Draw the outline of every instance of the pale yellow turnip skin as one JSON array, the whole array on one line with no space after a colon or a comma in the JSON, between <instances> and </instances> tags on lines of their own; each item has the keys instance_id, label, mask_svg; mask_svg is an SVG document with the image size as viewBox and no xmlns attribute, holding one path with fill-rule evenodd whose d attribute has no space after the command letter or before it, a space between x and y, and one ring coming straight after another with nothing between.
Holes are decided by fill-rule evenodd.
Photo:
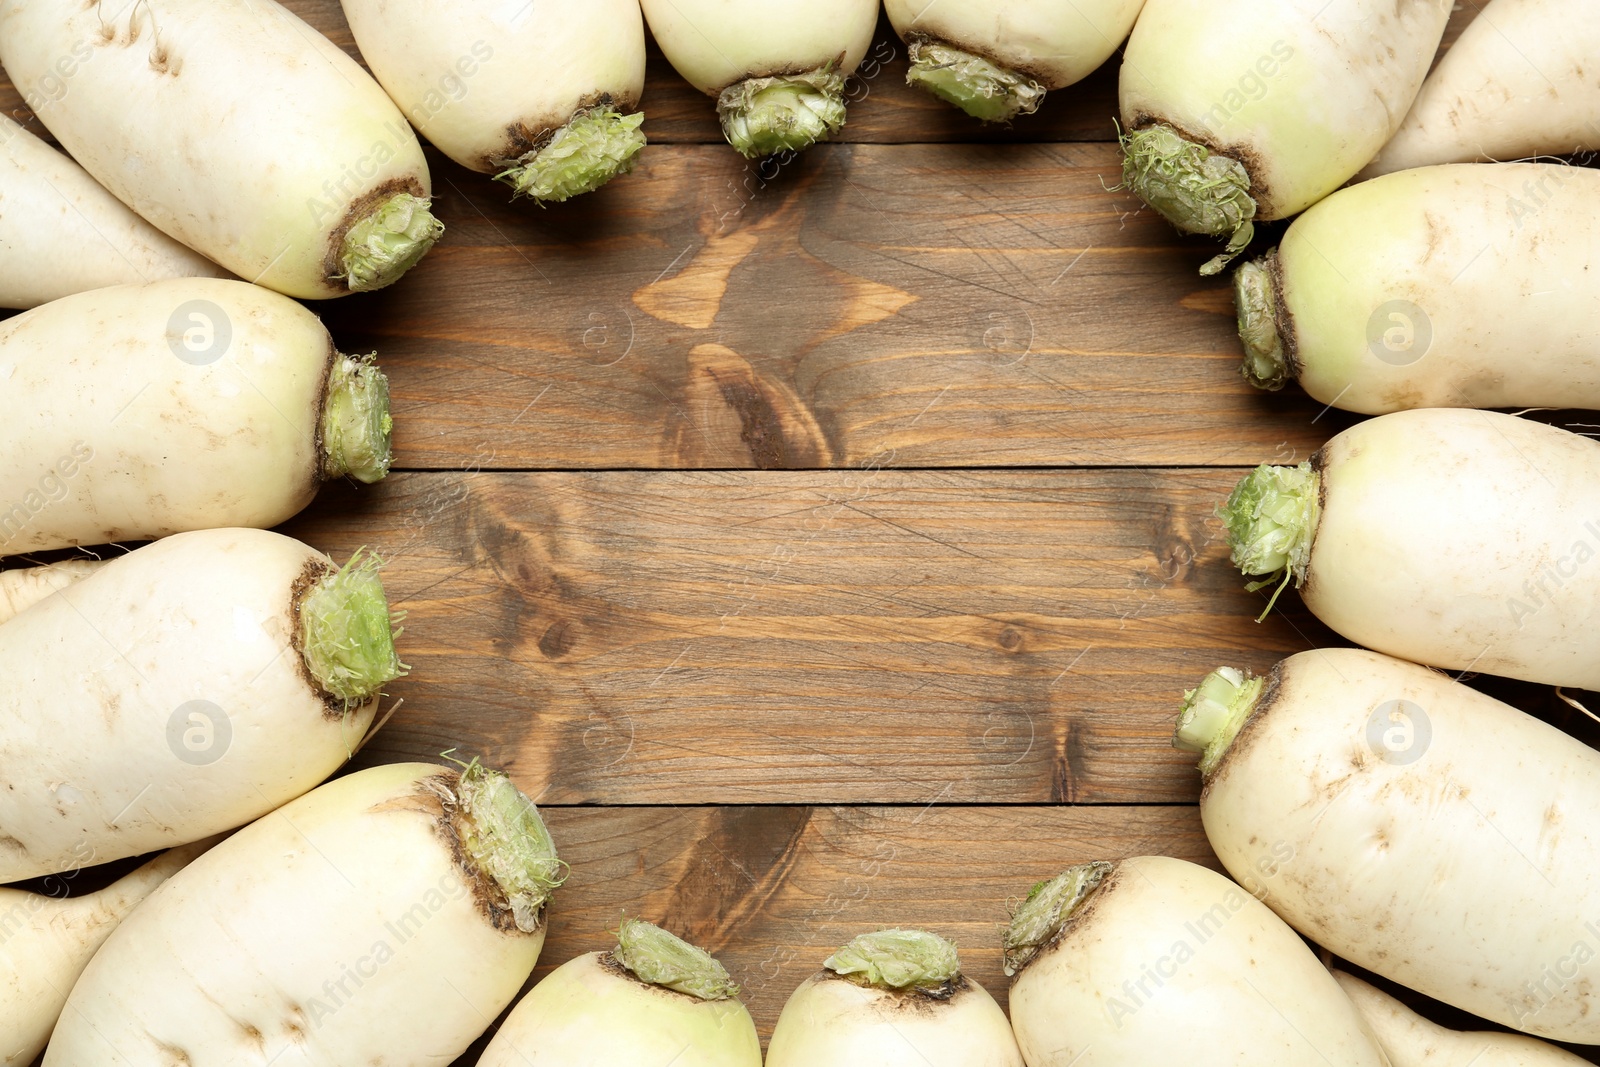
<instances>
[{"instance_id":1,"label":"pale yellow turnip skin","mask_svg":"<svg viewBox=\"0 0 1600 1067\"><path fill-rule=\"evenodd\" d=\"M176 535L118 558L0 625L0 671L7 680L0 697L0 848L0 884L83 865L86 848L96 864L192 841L248 822L309 790L344 763L372 721L376 699L345 714L311 682L298 643L296 582L332 571L328 558L292 538L259 530L215 530Z\"/></svg>"},{"instance_id":2,"label":"pale yellow turnip skin","mask_svg":"<svg viewBox=\"0 0 1600 1067\"><path fill-rule=\"evenodd\" d=\"M600 1064L671 1064L675 1067L762 1067L760 1041L750 1014L738 1000L709 1001L646 984L605 963L605 953L588 953L560 966L517 1003L479 1059L477 1067L588 1067Z\"/></svg>"},{"instance_id":3,"label":"pale yellow turnip skin","mask_svg":"<svg viewBox=\"0 0 1600 1067\"><path fill-rule=\"evenodd\" d=\"M274 0L5 0L0 3L0 60L25 98L39 96L35 112L73 158L119 199L171 237L215 260L242 278L300 298L330 298L350 292L330 254L352 204L384 188L429 197L429 173L415 134L379 86L348 56Z\"/></svg>"},{"instance_id":4,"label":"pale yellow turnip skin","mask_svg":"<svg viewBox=\"0 0 1600 1067\"><path fill-rule=\"evenodd\" d=\"M0 470L0 555L79 545L149 539L180 531L225 526L271 527L308 505L322 481L321 422L334 345L317 317L288 297L241 281L176 279L139 286L119 286L66 297L0 323L0 381L4 382L5 417L0 420L0 452L9 460Z\"/></svg>"},{"instance_id":5,"label":"pale yellow turnip skin","mask_svg":"<svg viewBox=\"0 0 1600 1067\"><path fill-rule=\"evenodd\" d=\"M82 896L59 898L0 887L0 1067L30 1067L43 1050L76 979L115 926L164 881L211 845L209 841L170 850L100 891Z\"/></svg>"},{"instance_id":6,"label":"pale yellow turnip skin","mask_svg":"<svg viewBox=\"0 0 1600 1067\"><path fill-rule=\"evenodd\" d=\"M0 624L6 621L47 597L87 576L104 565L105 561L87 559L81 560L73 559L42 566L24 567L0 572Z\"/></svg>"},{"instance_id":7,"label":"pale yellow turnip skin","mask_svg":"<svg viewBox=\"0 0 1600 1067\"><path fill-rule=\"evenodd\" d=\"M1427 79L1399 130L1362 174L1363 178L1432 164L1486 160L1512 160L1537 155L1567 155L1600 149L1600 8L1588 0L1491 0L1477 14Z\"/></svg>"},{"instance_id":8,"label":"pale yellow turnip skin","mask_svg":"<svg viewBox=\"0 0 1600 1067\"><path fill-rule=\"evenodd\" d=\"M1589 1061L1531 1037L1493 1032L1458 1032L1441 1027L1420 1016L1395 999L1353 976L1335 971L1335 976L1389 1056L1391 1067L1585 1067Z\"/></svg>"},{"instance_id":9,"label":"pale yellow turnip skin","mask_svg":"<svg viewBox=\"0 0 1600 1067\"><path fill-rule=\"evenodd\" d=\"M947 1000L860 986L825 970L803 982L786 1003L769 1045L766 1067L829 1067L850 1063L872 1064L876 1067L1023 1067L1023 1061L1003 1012L981 985L964 978L965 987Z\"/></svg>"},{"instance_id":10,"label":"pale yellow turnip skin","mask_svg":"<svg viewBox=\"0 0 1600 1067\"><path fill-rule=\"evenodd\" d=\"M50 1067L267 1067L421 1066L447 1064L460 1055L512 999L536 963L545 933L503 932L491 923L439 827L441 806L435 788L455 781L455 772L422 763L375 767L334 781L250 825L175 876L115 930L75 987L43 1062Z\"/></svg>"},{"instance_id":11,"label":"pale yellow turnip skin","mask_svg":"<svg viewBox=\"0 0 1600 1067\"><path fill-rule=\"evenodd\" d=\"M1188 862L1162 857L1126 859L1082 908L1081 917L1014 978L1010 998L1012 1022L1028 1067L1121 1067L1181 1064L1190 1067L1230 1067L1256 1063L1290 1067L1386 1067L1383 1058L1347 997L1300 938L1257 899L1219 874Z\"/></svg>"},{"instance_id":12,"label":"pale yellow turnip skin","mask_svg":"<svg viewBox=\"0 0 1600 1067\"><path fill-rule=\"evenodd\" d=\"M497 0L341 0L361 53L382 85L415 127L433 144L458 163L480 173L495 173L533 148L532 139L565 125L578 110L607 98L621 111L632 111L643 92L645 65L645 29L637 0L584 0L580 3L528 5Z\"/></svg>"},{"instance_id":13,"label":"pale yellow turnip skin","mask_svg":"<svg viewBox=\"0 0 1600 1067\"><path fill-rule=\"evenodd\" d=\"M1145 0L1095 0L1069 4L1048 0L885 0L884 8L901 39L923 34L1031 76L1047 89L1062 88L1077 83L1104 63L1127 38Z\"/></svg>"},{"instance_id":14,"label":"pale yellow turnip skin","mask_svg":"<svg viewBox=\"0 0 1600 1067\"><path fill-rule=\"evenodd\" d=\"M1228 869L1300 932L1351 963L1489 1020L1552 1040L1600 1044L1600 1013L1594 1010L1600 951L1600 830L1589 816L1600 807L1600 754L1552 727L1427 668L1356 649L1331 649L1293 655L1278 665L1276 690L1267 692L1206 783L1200 807L1208 839Z\"/></svg>"},{"instance_id":15,"label":"pale yellow turnip skin","mask_svg":"<svg viewBox=\"0 0 1600 1067\"><path fill-rule=\"evenodd\" d=\"M1148 0L1129 39L1121 72L1120 103L1123 128L1136 129L1160 121L1243 162L1250 173L1260 220L1292 216L1329 194L1367 164L1398 127L1424 79L1448 20L1452 0L1231 0L1201 4L1189 0Z\"/></svg>"},{"instance_id":16,"label":"pale yellow turnip skin","mask_svg":"<svg viewBox=\"0 0 1600 1067\"><path fill-rule=\"evenodd\" d=\"M785 0L642 0L642 9L655 39L680 76L710 96L746 78L802 73L833 63L840 74L854 73L870 46L878 15L878 0L808 0L804 4Z\"/></svg>"},{"instance_id":17,"label":"pale yellow turnip skin","mask_svg":"<svg viewBox=\"0 0 1600 1067\"><path fill-rule=\"evenodd\" d=\"M71 294L112 285L142 283L170 277L226 277L227 272L154 228L116 199L70 159L9 118L0 113L0 307L26 309Z\"/></svg>"},{"instance_id":18,"label":"pale yellow turnip skin","mask_svg":"<svg viewBox=\"0 0 1600 1067\"><path fill-rule=\"evenodd\" d=\"M1379 416L1336 435L1321 452L1323 502L1301 591L1304 602L1324 623L1353 642L1391 655L1441 668L1483 672L1554 685L1600 690L1600 580L1600 443L1558 428L1498 413L1456 409L1424 409Z\"/></svg>"},{"instance_id":19,"label":"pale yellow turnip skin","mask_svg":"<svg viewBox=\"0 0 1600 1067\"><path fill-rule=\"evenodd\" d=\"M1338 191L1292 223L1278 249L1282 305L1291 322L1284 339L1295 352L1299 383L1315 400L1369 415L1417 407L1600 407L1600 232L1600 171L1547 164L1468 164L1410 170Z\"/></svg>"}]
</instances>

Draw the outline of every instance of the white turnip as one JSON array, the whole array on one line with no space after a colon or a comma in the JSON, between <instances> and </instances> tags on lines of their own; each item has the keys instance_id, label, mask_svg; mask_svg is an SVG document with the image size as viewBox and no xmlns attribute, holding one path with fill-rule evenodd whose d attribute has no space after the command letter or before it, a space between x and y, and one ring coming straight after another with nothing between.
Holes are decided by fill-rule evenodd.
<instances>
[{"instance_id":1,"label":"white turnip","mask_svg":"<svg viewBox=\"0 0 1600 1067\"><path fill-rule=\"evenodd\" d=\"M151 226L104 189L77 164L8 117L0 113L0 260L0 307L25 309L79 292L119 284L135 284L173 277L226 277L224 270Z\"/></svg>"},{"instance_id":2,"label":"white turnip","mask_svg":"<svg viewBox=\"0 0 1600 1067\"><path fill-rule=\"evenodd\" d=\"M625 919L618 933L618 945L608 953L588 953L558 967L516 1004L478 1061L478 1067L589 1067L594 1064L643 1064L668 1061L675 1067L762 1067L761 1047L755 1025L727 971L708 953L643 920Z\"/></svg>"},{"instance_id":3,"label":"white turnip","mask_svg":"<svg viewBox=\"0 0 1600 1067\"><path fill-rule=\"evenodd\" d=\"M1600 833L1589 816L1600 807L1600 753L1542 722L1425 667L1359 649L1328 649L1291 655L1263 679L1228 668L1213 673L1187 695L1174 743L1202 755L1201 815L1209 841L1231 874L1298 930L1344 960L1487 1019L1553 1040L1600 1044L1600 1013L1595 1013L1592 990L1600 965Z\"/></svg>"},{"instance_id":4,"label":"white turnip","mask_svg":"<svg viewBox=\"0 0 1600 1067\"><path fill-rule=\"evenodd\" d=\"M0 668L7 680L0 704L0 883L56 872L75 866L87 847L100 863L188 842L241 825L308 791L346 761L372 722L380 687L403 672L395 654L389 609L371 556L356 558L340 570L326 557L292 538L264 530L228 529L178 534L114 559L0 625Z\"/></svg>"},{"instance_id":5,"label":"white turnip","mask_svg":"<svg viewBox=\"0 0 1600 1067\"><path fill-rule=\"evenodd\" d=\"M173 877L113 932L73 990L45 1057L45 1067L231 1067L243 1064L314 1067L425 1067L455 1060L511 1001L536 965L546 932L546 903L563 873L548 833L533 806L504 775L474 764L464 771L414 763L374 767L331 782L249 825Z\"/></svg>"},{"instance_id":6,"label":"white turnip","mask_svg":"<svg viewBox=\"0 0 1600 1067\"><path fill-rule=\"evenodd\" d=\"M1102 65L1127 37L1145 0L1089 0L1068 4L1044 0L885 0L885 9L898 35L908 43L910 64L906 80L984 121L1005 121L1035 112L1049 91L1073 85Z\"/></svg>"},{"instance_id":7,"label":"white turnip","mask_svg":"<svg viewBox=\"0 0 1600 1067\"><path fill-rule=\"evenodd\" d=\"M769 1045L766 1067L828 1067L848 1063L874 1064L880 1067L1024 1067L1004 1013L982 986L962 974L956 946L937 935L921 930L892 929L861 935L826 960L822 971L803 982L785 1004Z\"/></svg>"},{"instance_id":8,"label":"white turnip","mask_svg":"<svg viewBox=\"0 0 1600 1067\"><path fill-rule=\"evenodd\" d=\"M1593 313L1600 300L1600 172L1566 165L1507 163L1429 167L1395 174L1338 191L1292 222L1275 252L1236 271L1235 286L1247 381L1274 390L1294 378L1317 401L1368 415L1417 407L1600 407L1600 321Z\"/></svg>"},{"instance_id":9,"label":"white turnip","mask_svg":"<svg viewBox=\"0 0 1600 1067\"><path fill-rule=\"evenodd\" d=\"M1294 931L1242 887L1201 866L1165 857L1140 857L1117 862L1084 864L1036 887L1017 911L1005 936L1007 973L1014 974L1009 1005L1018 1042L1028 1067L1117 1067L1182 1064L1192 1067L1237 1067L1242 1064L1272 1064L1281 1067L1388 1067L1354 1008L1331 975Z\"/></svg>"},{"instance_id":10,"label":"white turnip","mask_svg":"<svg viewBox=\"0 0 1600 1067\"><path fill-rule=\"evenodd\" d=\"M60 299L0 323L0 455L0 555L162 536L173 532L227 526L274 526L305 507L325 479L348 476L370 483L385 476L391 453L387 381L370 359L340 355L318 318L290 298L240 281L176 279L139 286L110 287Z\"/></svg>"},{"instance_id":11,"label":"white turnip","mask_svg":"<svg viewBox=\"0 0 1600 1067\"><path fill-rule=\"evenodd\" d=\"M1261 577L1250 589L1297 584L1304 604L1327 625L1354 643L1416 662L1462 671L1473 670L1553 685L1600 690L1600 585L1589 572L1600 553L1600 443L1558 428L1494 412L1459 409L1420 409L1378 416L1337 435L1310 460L1297 466L1262 466L1242 480L1221 509L1235 565L1246 575Z\"/></svg>"},{"instance_id":12,"label":"white turnip","mask_svg":"<svg viewBox=\"0 0 1600 1067\"><path fill-rule=\"evenodd\" d=\"M813 0L800 4L782 0L746 0L736 4L721 0L642 0L642 9L656 41L679 74L698 89L718 99L717 107L727 141L746 157L756 158L803 149L841 129L846 119L844 80L858 68L870 45L879 11L877 0Z\"/></svg>"},{"instance_id":13,"label":"white turnip","mask_svg":"<svg viewBox=\"0 0 1600 1067\"><path fill-rule=\"evenodd\" d=\"M558 202L594 189L629 169L645 143L641 114L633 113L644 88L645 34L638 0L594 0L565 4L511 4L487 0L341 0L359 49L377 78L420 133L452 159L471 170L494 175L537 202Z\"/></svg>"},{"instance_id":14,"label":"white turnip","mask_svg":"<svg viewBox=\"0 0 1600 1067\"><path fill-rule=\"evenodd\" d=\"M411 128L375 81L341 50L274 0L125 0L116 4L75 0L3 0L0 4L0 61L46 127L81 166L118 198L165 233L248 280L300 298L327 298L393 283L431 247L443 229L428 211L430 180L422 150Z\"/></svg>"},{"instance_id":15,"label":"white turnip","mask_svg":"<svg viewBox=\"0 0 1600 1067\"><path fill-rule=\"evenodd\" d=\"M208 841L171 849L99 891L75 897L50 895L57 889L66 890L65 879L49 886L47 894L0 887L0 1067L30 1067L43 1051L74 983L116 925L168 878L208 848L212 842ZM83 863L93 863L93 857L85 854Z\"/></svg>"},{"instance_id":16,"label":"white turnip","mask_svg":"<svg viewBox=\"0 0 1600 1067\"><path fill-rule=\"evenodd\" d=\"M1593 65L1600 52L1600 8L1588 0L1490 0L1476 15L1427 79L1399 129L1360 176L1365 177L1440 163L1521 159L1528 156L1576 154L1600 149L1600 80Z\"/></svg>"},{"instance_id":17,"label":"white turnip","mask_svg":"<svg viewBox=\"0 0 1600 1067\"><path fill-rule=\"evenodd\" d=\"M1446 1029L1418 1015L1399 1001L1351 975L1336 971L1335 977L1360 1012L1390 1059L1391 1067L1586 1067L1590 1062L1532 1037L1487 1031L1461 1032Z\"/></svg>"},{"instance_id":18,"label":"white turnip","mask_svg":"<svg viewBox=\"0 0 1600 1067\"><path fill-rule=\"evenodd\" d=\"M1182 231L1229 239L1228 249L1201 268L1204 274L1217 273L1250 242L1254 222L1287 218L1317 202L1354 176L1392 135L1421 86L1453 8L1449 0L1148 0L1130 36L1121 71L1120 93L1125 185Z\"/></svg>"}]
</instances>

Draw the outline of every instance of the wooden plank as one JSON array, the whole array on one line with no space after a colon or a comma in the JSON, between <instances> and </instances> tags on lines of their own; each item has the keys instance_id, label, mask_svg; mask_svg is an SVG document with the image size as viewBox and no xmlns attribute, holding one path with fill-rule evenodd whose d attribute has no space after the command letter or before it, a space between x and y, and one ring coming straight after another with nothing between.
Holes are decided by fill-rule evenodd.
<instances>
[{"instance_id":1,"label":"wooden plank","mask_svg":"<svg viewBox=\"0 0 1600 1067\"><path fill-rule=\"evenodd\" d=\"M885 17L881 16L873 47L850 89L851 117L838 139L846 142L869 143L1110 141L1116 136L1112 120L1117 110L1116 83L1120 52L1101 69L1077 85L1050 93L1040 111L1009 126L979 123L904 83L906 50ZM643 107L647 114L646 134L654 144L722 144L712 99L699 93L679 77L651 41ZM360 57L337 0L284 0L285 5L360 61ZM0 107L22 122L32 117L21 94L7 79L0 82ZM1445 39L1446 48L1476 13L1476 0L1458 4Z\"/></svg>"},{"instance_id":2,"label":"wooden plank","mask_svg":"<svg viewBox=\"0 0 1600 1067\"><path fill-rule=\"evenodd\" d=\"M385 580L395 606L407 612L401 650L413 673L389 690L405 703L360 757L365 763L432 757L452 745L507 767L549 803L1078 803L1193 802L1199 785L1192 760L1169 746L1179 696L1213 667L1232 662L1260 669L1327 636L1296 608L1256 626L1261 597L1243 591L1211 514L1238 471L923 472L877 471L815 473L517 473L397 474L375 488L332 493L286 530L342 558L364 544L390 561Z\"/></svg>"},{"instance_id":3,"label":"wooden plank","mask_svg":"<svg viewBox=\"0 0 1600 1067\"><path fill-rule=\"evenodd\" d=\"M389 690L405 703L359 758L366 763L433 757L452 745L508 767L548 803L1192 803L1199 788L1193 760L1168 743L1181 693L1220 664L1263 670L1287 653L1337 642L1288 595L1263 625L1252 620L1265 603L1232 570L1214 509L1240 471L550 473L397 474L378 487L332 492L287 530L342 559L364 544L390 561L385 580L395 606L408 612L401 650L413 673ZM1600 739L1580 715L1544 694L1539 708L1582 737Z\"/></svg>"},{"instance_id":4,"label":"wooden plank","mask_svg":"<svg viewBox=\"0 0 1600 1067\"><path fill-rule=\"evenodd\" d=\"M1034 884L1076 863L1156 852L1216 866L1194 808L977 808L733 807L729 808L545 809L560 854L572 864L572 875L553 902L551 931L537 977L578 954L614 946L610 933L624 914L658 921L714 953L732 972L765 1040L789 994L835 949L860 933L896 924L926 928L957 941L965 971L1005 1004L1008 985L1000 966L999 929L1008 919L1008 907Z\"/></svg>"},{"instance_id":5,"label":"wooden plank","mask_svg":"<svg viewBox=\"0 0 1600 1067\"><path fill-rule=\"evenodd\" d=\"M821 146L779 173L767 187L741 185L744 164L714 146L648 149L636 176L555 212L528 211L479 181L441 181L438 210L451 231L400 286L319 308L346 350L378 350L394 380L399 465L409 468L672 468L1195 464L1248 465L1294 448L1306 453L1347 422L1292 390L1265 397L1241 382L1230 283L1196 274L1213 244L1182 238L1126 194L1107 192L1118 171L1114 146L838 146Z\"/></svg>"}]
</instances>

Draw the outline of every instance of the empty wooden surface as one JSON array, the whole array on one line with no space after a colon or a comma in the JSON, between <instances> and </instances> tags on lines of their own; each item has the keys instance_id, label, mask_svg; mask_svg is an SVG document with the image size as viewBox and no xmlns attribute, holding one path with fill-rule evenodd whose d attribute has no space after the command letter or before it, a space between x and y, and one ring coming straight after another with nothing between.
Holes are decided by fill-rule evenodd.
<instances>
[{"instance_id":1,"label":"empty wooden surface","mask_svg":"<svg viewBox=\"0 0 1600 1067\"><path fill-rule=\"evenodd\" d=\"M747 163L722 144L712 108L652 50L645 106L650 144L634 174L575 202L539 211L429 150L445 240L397 287L316 307L346 351L379 350L393 385L398 471L378 487L333 486L286 530L343 559L363 545L382 555L411 673L389 690L400 707L355 763L434 758L448 748L505 767L544 808L573 877L557 896L540 974L607 941L622 915L658 920L716 953L733 971L765 1037L790 991L854 934L888 924L922 925L958 940L968 972L1005 1002L997 929L1032 883L1077 862L1158 852L1216 866L1198 823L1194 762L1168 744L1180 692L1224 662L1263 670L1282 655L1334 641L1289 595L1267 622L1229 563L1213 508L1250 465L1302 459L1350 420L1291 391L1264 397L1241 383L1229 284L1196 274L1212 245L1182 238L1118 190L1114 62L1012 127L983 127L904 86L904 49L884 24L853 94L844 135L782 165ZM1596 732L1546 691L1514 686L1499 693L1593 742ZM355 54L335 0L290 0L288 7ZM0 106L29 122L18 91L5 84ZM1447 45L1476 11L1460 4Z\"/></svg>"}]
</instances>

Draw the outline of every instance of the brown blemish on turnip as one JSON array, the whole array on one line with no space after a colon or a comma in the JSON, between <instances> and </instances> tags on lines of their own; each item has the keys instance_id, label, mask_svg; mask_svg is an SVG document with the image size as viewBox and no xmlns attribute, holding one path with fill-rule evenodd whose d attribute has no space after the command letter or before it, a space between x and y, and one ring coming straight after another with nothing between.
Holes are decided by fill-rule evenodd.
<instances>
[{"instance_id":1,"label":"brown blemish on turnip","mask_svg":"<svg viewBox=\"0 0 1600 1067\"><path fill-rule=\"evenodd\" d=\"M323 262L323 274L329 285L342 289L338 282L343 270L342 259L345 239L351 229L370 214L382 203L397 194L408 193L425 201L429 197L417 177L407 175L386 180L351 202L342 220L329 234Z\"/></svg>"},{"instance_id":2,"label":"brown blemish on turnip","mask_svg":"<svg viewBox=\"0 0 1600 1067\"><path fill-rule=\"evenodd\" d=\"M1129 131L1138 131L1157 124L1171 127L1188 140L1205 148L1208 152L1235 160L1243 165L1250 179L1250 194L1257 206L1256 222L1270 220L1273 212L1273 191L1262 176L1269 170L1260 154L1246 143L1224 144L1196 132L1169 118L1148 113L1134 114L1128 127Z\"/></svg>"},{"instance_id":3,"label":"brown blemish on turnip","mask_svg":"<svg viewBox=\"0 0 1600 1067\"><path fill-rule=\"evenodd\" d=\"M478 162L483 173L496 173L532 152L540 150L548 145L558 130L566 125L579 114L592 108L611 108L623 113L629 113L636 109L639 99L637 93L618 97L604 91L585 95L572 112L564 114L554 112L522 118L506 126L504 139L498 152L482 156Z\"/></svg>"},{"instance_id":4,"label":"brown blemish on turnip","mask_svg":"<svg viewBox=\"0 0 1600 1067\"><path fill-rule=\"evenodd\" d=\"M340 698L326 691L311 673L304 654L304 631L301 615L305 599L312 589L326 577L338 572L336 568L324 559L312 558L307 561L291 587L289 610L294 647L300 676L324 704L324 718L333 722L340 722L345 718L347 710L345 702Z\"/></svg>"},{"instance_id":5,"label":"brown blemish on turnip","mask_svg":"<svg viewBox=\"0 0 1600 1067\"><path fill-rule=\"evenodd\" d=\"M408 797L395 798L400 802L416 802L432 816L436 834L450 852L454 866L468 888L480 913L496 931L511 936L534 936L534 932L524 932L519 929L510 902L501 886L468 855L462 842L464 816L459 802L460 774L452 770L440 768L439 773L417 781L415 792ZM539 926L544 928L548 904L540 907Z\"/></svg>"},{"instance_id":6,"label":"brown blemish on turnip","mask_svg":"<svg viewBox=\"0 0 1600 1067\"><path fill-rule=\"evenodd\" d=\"M896 990L862 986L857 987L871 990L877 994L874 1006L884 1012L926 1016L936 1015L943 1005L952 1003L971 993L972 985L964 975L957 975L954 979L947 981L932 989L925 990L919 989ZM855 984L849 978L825 969L816 976L819 981L828 980Z\"/></svg>"}]
</instances>

